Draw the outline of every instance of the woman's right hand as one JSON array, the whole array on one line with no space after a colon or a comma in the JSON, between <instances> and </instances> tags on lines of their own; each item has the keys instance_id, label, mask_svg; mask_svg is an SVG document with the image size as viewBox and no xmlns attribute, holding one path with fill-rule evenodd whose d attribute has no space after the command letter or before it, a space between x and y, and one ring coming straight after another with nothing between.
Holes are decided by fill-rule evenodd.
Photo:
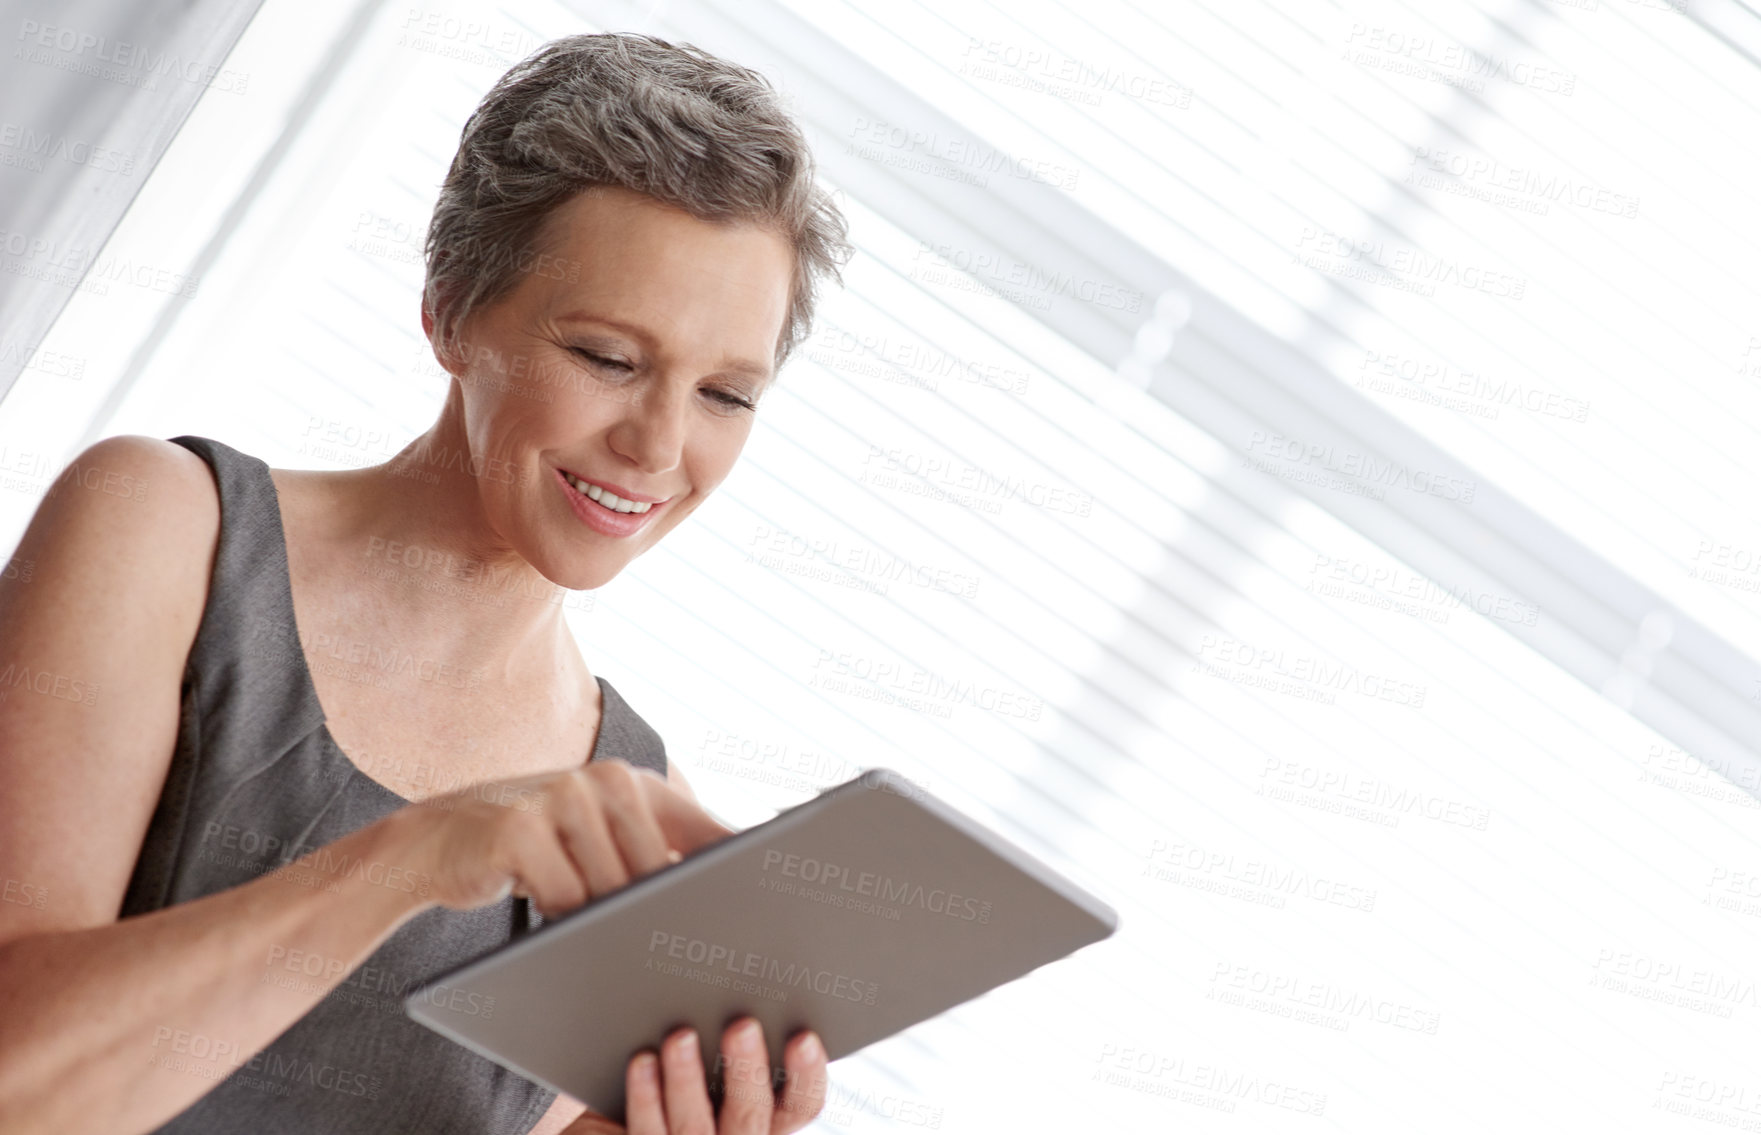
<instances>
[{"instance_id":1,"label":"woman's right hand","mask_svg":"<svg viewBox=\"0 0 1761 1135\"><path fill-rule=\"evenodd\" d=\"M531 897L541 915L551 919L734 833L653 771L609 758L566 770L474 786L449 795L420 800L387 817L404 832L398 842L404 865L429 877L429 900L457 911L482 906L516 892Z\"/></svg>"}]
</instances>

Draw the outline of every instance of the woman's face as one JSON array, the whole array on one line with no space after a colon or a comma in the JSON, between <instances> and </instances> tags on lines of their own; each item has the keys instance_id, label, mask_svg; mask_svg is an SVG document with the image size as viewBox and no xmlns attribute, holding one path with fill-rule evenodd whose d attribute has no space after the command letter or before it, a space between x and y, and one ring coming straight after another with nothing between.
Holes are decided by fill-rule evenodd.
<instances>
[{"instance_id":1,"label":"woman's face","mask_svg":"<svg viewBox=\"0 0 1761 1135\"><path fill-rule=\"evenodd\" d=\"M754 408L767 384L789 300L793 253L783 236L752 226L712 224L631 191L607 187L579 194L555 210L545 254L528 256L517 288L494 305L476 310L461 328L463 355L447 366L460 383L470 464L486 517L496 536L550 580L574 590L599 587L688 516L726 478L752 430ZM570 478L589 488L648 506L645 512L613 511L577 490Z\"/></svg>"}]
</instances>

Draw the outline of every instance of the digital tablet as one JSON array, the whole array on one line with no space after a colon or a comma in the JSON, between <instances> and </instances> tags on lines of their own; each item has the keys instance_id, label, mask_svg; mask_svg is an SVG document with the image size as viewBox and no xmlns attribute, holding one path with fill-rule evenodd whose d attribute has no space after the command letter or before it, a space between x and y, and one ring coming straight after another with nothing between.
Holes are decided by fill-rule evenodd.
<instances>
[{"instance_id":1,"label":"digital tablet","mask_svg":"<svg viewBox=\"0 0 1761 1135\"><path fill-rule=\"evenodd\" d=\"M834 1061L1112 934L1118 922L1113 908L893 771L877 767L765 822L722 840L428 981L405 998L409 1016L489 1059L622 1122L626 1062L684 1024L697 1030L712 1098L720 1099L719 1035L732 1020L749 1013L762 1024L776 1085L783 1083L781 1052L787 1037L806 1027L817 1032Z\"/></svg>"}]
</instances>

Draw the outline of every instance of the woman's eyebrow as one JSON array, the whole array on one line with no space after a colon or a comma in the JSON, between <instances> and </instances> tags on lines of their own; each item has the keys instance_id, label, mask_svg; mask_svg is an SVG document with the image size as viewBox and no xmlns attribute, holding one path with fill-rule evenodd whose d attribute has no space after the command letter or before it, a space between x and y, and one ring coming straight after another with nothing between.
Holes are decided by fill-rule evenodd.
<instances>
[{"instance_id":1,"label":"woman's eyebrow","mask_svg":"<svg viewBox=\"0 0 1761 1135\"><path fill-rule=\"evenodd\" d=\"M647 348L652 348L656 338L648 330L638 325L584 311L563 314L556 317L559 322L577 322L594 323L614 329L630 336ZM762 384L768 382L772 374L772 366L753 360L736 358L723 360L713 373L750 378Z\"/></svg>"},{"instance_id":2,"label":"woman's eyebrow","mask_svg":"<svg viewBox=\"0 0 1761 1135\"><path fill-rule=\"evenodd\" d=\"M645 345L653 344L655 338L651 332L640 326L586 311L580 311L560 315L556 317L559 322L588 322L600 324L618 330L635 338Z\"/></svg>"},{"instance_id":3,"label":"woman's eyebrow","mask_svg":"<svg viewBox=\"0 0 1761 1135\"><path fill-rule=\"evenodd\" d=\"M717 369L717 373L750 378L762 384L769 381L771 370L769 366L748 360L727 360Z\"/></svg>"}]
</instances>

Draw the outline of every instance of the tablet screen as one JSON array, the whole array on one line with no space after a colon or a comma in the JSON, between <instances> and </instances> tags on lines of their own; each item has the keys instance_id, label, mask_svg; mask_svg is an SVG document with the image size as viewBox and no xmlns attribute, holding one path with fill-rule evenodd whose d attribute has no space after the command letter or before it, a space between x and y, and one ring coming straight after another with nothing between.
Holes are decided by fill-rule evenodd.
<instances>
[{"instance_id":1,"label":"tablet screen","mask_svg":"<svg viewBox=\"0 0 1761 1135\"><path fill-rule=\"evenodd\" d=\"M712 1095L719 1089L713 1040L736 1017L750 1013L761 1022L780 1084L782 1042L803 1027L817 1031L834 1061L1113 933L1117 919L1111 907L889 769L871 769L852 780L599 899L434 980L410 994L405 1007L413 1018L511 1069L622 1121L624 1068L630 1056L687 1023L700 1033Z\"/></svg>"}]
</instances>

